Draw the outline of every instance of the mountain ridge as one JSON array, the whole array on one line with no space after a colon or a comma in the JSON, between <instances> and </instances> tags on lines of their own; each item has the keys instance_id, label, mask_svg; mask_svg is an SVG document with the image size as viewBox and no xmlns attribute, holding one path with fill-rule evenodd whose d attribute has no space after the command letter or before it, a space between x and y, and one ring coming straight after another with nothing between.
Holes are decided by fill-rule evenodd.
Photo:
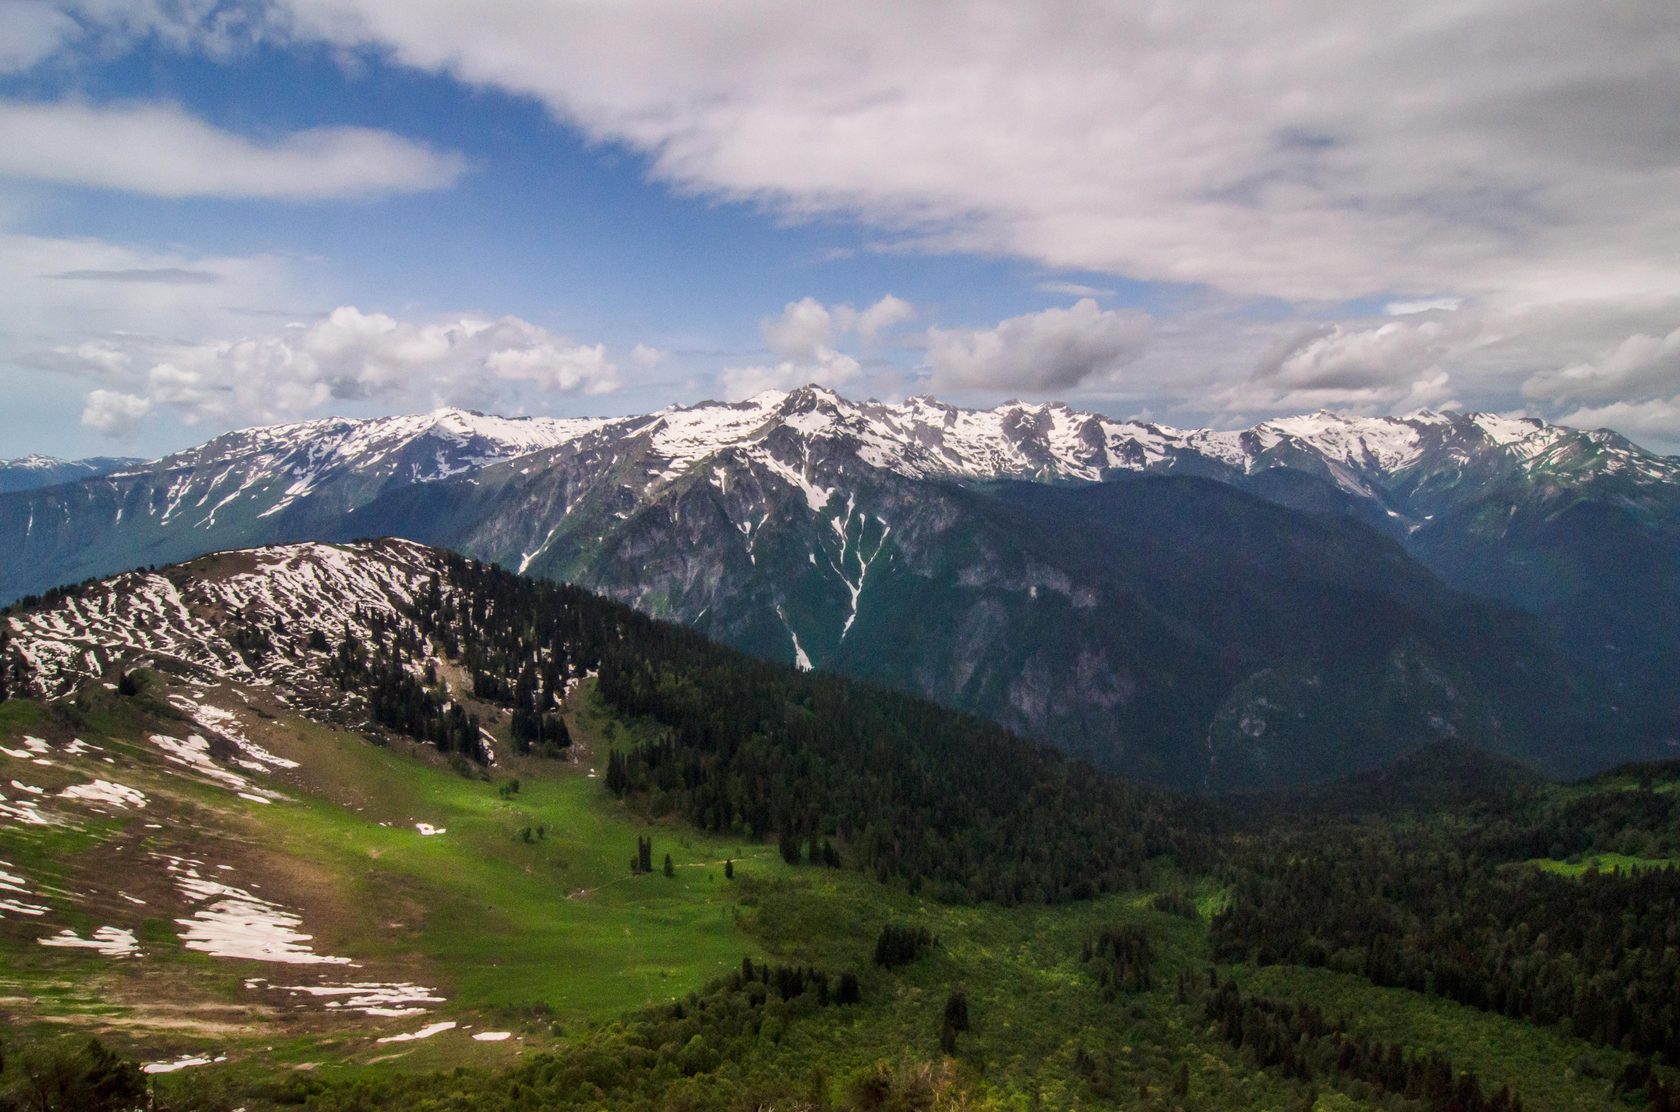
<instances>
[{"instance_id":1,"label":"mountain ridge","mask_svg":"<svg viewBox=\"0 0 1680 1112\"><path fill-rule=\"evenodd\" d=\"M1054 403L967 411L922 397L897 405L853 402L818 386L619 419L502 419L451 409L407 418L335 419L235 433L129 472L0 498L0 528L20 537L19 558L0 569L0 597L20 597L59 582L250 545L394 535L455 550L529 575L574 582L767 658L886 680L1037 737L1054 737L1112 768L1146 724L1132 703L1170 686L1171 670L1087 612L1102 599L1129 598L1172 628L1183 623L1151 600L1184 590L1160 570L1112 572L1113 560L1080 541L1094 526L1117 554L1209 513L1232 533L1182 531L1171 556L1200 593L1219 591L1212 568L1241 581L1269 558L1261 550L1221 563L1237 536L1273 536L1269 504L1294 515L1287 528L1363 567L1315 565L1316 586L1296 584L1338 621L1354 621L1362 577L1388 567L1410 584L1440 579L1411 618L1439 639L1449 624L1421 615L1467 615L1489 646L1519 628L1520 655L1553 680L1540 705L1585 699L1615 741L1605 760L1661 755L1663 738L1680 736L1680 708L1661 681L1680 656L1680 466L1615 436L1483 414L1354 419L1322 413L1220 434L1111 420ZM1210 715L1241 734L1247 703L1278 699L1277 682L1253 677L1296 655L1289 640L1310 633L1259 598L1274 644L1239 635L1229 656L1249 671L1207 670L1196 629L1161 634L1170 661L1208 679L1173 735L1188 738ZM1439 739L1417 679L1456 652L1441 641L1418 657L1395 658L1405 733L1417 745ZM1178 507L1121 488L1170 480L1207 480L1256 500L1236 503L1177 485ZM1467 711L1474 698L1440 719L1502 738L1520 714ZM1047 616L1064 606L1081 631L1066 660L1040 649L1062 636ZM1150 773L1189 787L1201 774L1167 769L1168 748ZM1391 755L1402 734L1389 725L1366 763ZM1085 492L1086 521L1066 510L1057 491ZM1356 773L1333 753L1329 765L1290 774ZM1468 597L1528 612L1521 623ZM1214 716L1218 684L1238 703ZM942 615L936 624L905 622L921 608ZM1314 663L1284 686L1324 675ZM1266 783L1268 760L1243 764ZM896 677L878 671L887 658L905 666ZM1375 535L1345 532L1342 517ZM1227 619L1202 609L1210 629Z\"/></svg>"}]
</instances>

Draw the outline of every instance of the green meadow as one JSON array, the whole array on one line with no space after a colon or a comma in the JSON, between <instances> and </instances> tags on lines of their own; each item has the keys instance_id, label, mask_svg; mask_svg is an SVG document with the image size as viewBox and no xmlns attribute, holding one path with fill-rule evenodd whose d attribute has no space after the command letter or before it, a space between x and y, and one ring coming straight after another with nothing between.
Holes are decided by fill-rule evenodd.
<instances>
[{"instance_id":1,"label":"green meadow","mask_svg":"<svg viewBox=\"0 0 1680 1112\"><path fill-rule=\"evenodd\" d=\"M74 1040L91 1031L143 1061L191 1053L226 1059L153 1081L164 1107L502 1107L536 1062L644 1061L631 1105L708 1107L707 1088L805 1092L813 1105L866 1106L878 1088L926 1096L904 1107L1283 1109L1393 1108L1378 1095L1294 1082L1250 1062L1209 1027L1200 1001L1211 970L1207 923L1229 897L1213 878L1181 875L1168 860L1154 861L1152 889L1043 908L945 905L851 870L788 866L773 846L707 836L614 799L602 784L607 753L644 736L585 691L568 714L577 760L507 759L491 772L464 774L424 748L389 745L292 717L274 720L261 742L303 765L284 780L285 800L259 805L160 764L134 709L96 699L69 718L20 700L0 705L4 735L83 736L115 761L110 775L149 794L147 809L66 827L0 826L0 857L39 882L58 925L90 932L106 915L77 901L123 855L192 853L302 913L317 952L354 956L357 976L434 986L448 1000L421 1017L367 1018L306 1006L281 1015L258 1008L244 979L276 968L184 951L170 914L150 908L137 920L144 958L121 961L34 946L35 924L0 921L2 1009L15 1032ZM1611 1107L1611 1081L1628 1058L1562 1033L1321 969L1233 966L1216 970L1255 993L1314 1002L1363 1033L1445 1053L1491 1082L1511 1082L1531 1110ZM708 1075L684 1076L678 1047L639 1051L636 1035L736 969L744 956L860 976L862 1003L810 1011L770 1003L753 1034ZM1102 990L1080 950L1102 930L1128 925L1144 931L1154 951L1154 985L1131 994ZM884 970L871 962L874 941L886 923L925 927L937 943L910 965ZM59 782L92 774L92 765L37 768L3 757L3 774ZM941 1016L956 991L966 994L971 1024L942 1048ZM462 1026L421 1041L377 1041L443 1019ZM637 837L652 837L654 872L632 874ZM1152 892L1176 892L1195 916L1156 910ZM506 1042L474 1042L470 1031L510 1031ZM1650 863L1600 854L1599 869ZM1539 863L1566 873L1586 869L1585 861Z\"/></svg>"}]
</instances>

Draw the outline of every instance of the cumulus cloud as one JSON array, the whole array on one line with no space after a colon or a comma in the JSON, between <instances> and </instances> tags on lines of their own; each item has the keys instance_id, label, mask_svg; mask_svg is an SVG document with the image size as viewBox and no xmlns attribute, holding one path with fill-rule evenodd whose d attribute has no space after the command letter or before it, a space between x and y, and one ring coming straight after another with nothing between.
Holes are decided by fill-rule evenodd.
<instances>
[{"instance_id":1,"label":"cumulus cloud","mask_svg":"<svg viewBox=\"0 0 1680 1112\"><path fill-rule=\"evenodd\" d=\"M0 100L0 176L179 198L200 196L269 198L295 201L421 191L447 187L466 169L464 159L385 131L355 127L329 127L301 130L267 141L257 141L209 125L174 105L139 103L99 106L77 102L38 103Z\"/></svg>"},{"instance_id":2,"label":"cumulus cloud","mask_svg":"<svg viewBox=\"0 0 1680 1112\"><path fill-rule=\"evenodd\" d=\"M827 305L810 296L786 304L780 314L760 321L760 331L767 348L778 358L774 363L724 367L716 376L726 398L737 400L765 390L790 388L811 383L835 387L857 382L865 369L858 358L839 349L840 344L849 342L869 346L877 343L898 326L914 318L914 306L889 293L861 310L849 304Z\"/></svg>"},{"instance_id":3,"label":"cumulus cloud","mask_svg":"<svg viewBox=\"0 0 1680 1112\"><path fill-rule=\"evenodd\" d=\"M766 390L786 390L812 383L832 387L842 387L857 380L862 373L862 365L853 357L828 348L819 347L804 361L783 360L772 365L755 365L725 368L717 377L727 400L740 400Z\"/></svg>"},{"instance_id":4,"label":"cumulus cloud","mask_svg":"<svg viewBox=\"0 0 1680 1112\"><path fill-rule=\"evenodd\" d=\"M916 312L910 303L889 293L874 304L859 312L852 318L850 306L841 307L842 321L855 330L866 343L873 342L891 329L912 319Z\"/></svg>"},{"instance_id":5,"label":"cumulus cloud","mask_svg":"<svg viewBox=\"0 0 1680 1112\"><path fill-rule=\"evenodd\" d=\"M1657 393L1670 393L1680 389L1680 326L1663 336L1640 334L1630 336L1591 360L1536 374L1525 383L1524 392L1532 396L1560 402L1584 400L1602 401L1625 397L1648 398Z\"/></svg>"},{"instance_id":6,"label":"cumulus cloud","mask_svg":"<svg viewBox=\"0 0 1680 1112\"><path fill-rule=\"evenodd\" d=\"M168 410L187 422L231 423L296 418L329 406L371 400L402 409L453 404L508 411L537 409L558 396L602 394L621 386L620 372L602 345L578 344L516 317L470 317L413 323L346 305L313 322L290 326L277 334L222 343L179 344L113 340L57 350L60 370L76 368L122 387L120 391L102 387L90 393L82 422L103 431L121 432L155 409Z\"/></svg>"},{"instance_id":7,"label":"cumulus cloud","mask_svg":"<svg viewBox=\"0 0 1680 1112\"><path fill-rule=\"evenodd\" d=\"M152 403L146 398L107 389L95 389L87 395L81 418L82 424L115 439L126 437L151 413Z\"/></svg>"},{"instance_id":8,"label":"cumulus cloud","mask_svg":"<svg viewBox=\"0 0 1680 1112\"><path fill-rule=\"evenodd\" d=\"M1418 0L1403 11L1301 0L1259 8L1209 0L1160 5L1030 5L990 0L963 9L872 0L820 8L678 0L607 6L579 0L279 0L262 6L61 0L86 37L121 34L221 52L258 40L314 43L533 97L589 137L643 153L654 177L681 191L755 202L784 220L854 218L881 231L879 246L1012 257L1099 284L1055 293L1096 298L1102 274L1180 285L1239 306L1254 296L1281 299L1282 322L1228 315L1200 336L1163 318L1154 344L1124 375L1126 397L1232 406L1400 406L1448 391L1498 409L1528 396L1566 409L1669 397L1611 358L1628 337L1666 337L1680 285L1680 30L1669 4L1555 0L1542 12L1497 0ZM847 333L839 307L819 304L771 340L759 378L845 373L839 353L867 341L861 321ZM1357 320L1296 332L1330 306L1367 298L1404 320L1454 320L1462 330L1376 332L1388 321ZM1111 374L1054 388L1118 394ZM30 57L72 31L48 18ZM948 333L958 363L984 369L979 338L968 352ZM1036 388L1031 380L996 382L997 389Z\"/></svg>"},{"instance_id":9,"label":"cumulus cloud","mask_svg":"<svg viewBox=\"0 0 1680 1112\"><path fill-rule=\"evenodd\" d=\"M992 328L962 330L928 329L927 352L935 388L979 389L1068 390L1113 377L1142 354L1151 339L1152 325L1149 316L1136 310L1102 310L1093 299L1085 298L1066 309L1053 308L1004 320Z\"/></svg>"},{"instance_id":10,"label":"cumulus cloud","mask_svg":"<svg viewBox=\"0 0 1680 1112\"><path fill-rule=\"evenodd\" d=\"M1680 395L1637 402L1615 402L1600 406L1587 406L1578 408L1561 415L1560 423L1583 428L1611 428L1656 451L1680 454Z\"/></svg>"},{"instance_id":11,"label":"cumulus cloud","mask_svg":"<svg viewBox=\"0 0 1680 1112\"><path fill-rule=\"evenodd\" d=\"M1680 326L1663 335L1637 333L1604 348L1591 357L1532 375L1523 385L1523 392L1531 398L1548 400L1558 407L1571 407L1559 417L1563 423L1591 428L1610 427L1661 451L1680 451Z\"/></svg>"},{"instance_id":12,"label":"cumulus cloud","mask_svg":"<svg viewBox=\"0 0 1680 1112\"><path fill-rule=\"evenodd\" d=\"M761 321L759 330L771 352L789 362L811 362L817 360L820 353L846 338L854 337L867 344L875 343L887 332L913 318L915 311L910 303L888 293L874 303L860 310L849 304L828 306L809 296L787 304L779 316Z\"/></svg>"},{"instance_id":13,"label":"cumulus cloud","mask_svg":"<svg viewBox=\"0 0 1680 1112\"><path fill-rule=\"evenodd\" d=\"M1247 379L1219 390L1218 398L1229 411L1243 413L1335 409L1362 412L1396 412L1457 406L1451 369L1465 361L1483 340L1484 321L1469 314L1430 313L1426 316L1314 326L1299 330L1274 346L1258 363Z\"/></svg>"},{"instance_id":14,"label":"cumulus cloud","mask_svg":"<svg viewBox=\"0 0 1680 1112\"><path fill-rule=\"evenodd\" d=\"M835 327L834 314L824 305L810 296L788 303L778 317L761 322L761 332L767 345L773 353L791 361L814 359L818 351L828 344Z\"/></svg>"}]
</instances>

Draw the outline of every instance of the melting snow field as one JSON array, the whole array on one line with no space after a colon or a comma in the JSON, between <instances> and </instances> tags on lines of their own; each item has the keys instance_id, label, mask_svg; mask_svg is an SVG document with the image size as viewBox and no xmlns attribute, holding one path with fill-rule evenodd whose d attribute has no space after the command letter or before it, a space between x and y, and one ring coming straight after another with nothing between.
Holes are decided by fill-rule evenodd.
<instances>
[{"instance_id":1,"label":"melting snow field","mask_svg":"<svg viewBox=\"0 0 1680 1112\"><path fill-rule=\"evenodd\" d=\"M182 1069L206 1065L227 1060L224 1056L185 1055L178 1059L148 1063L141 1067L145 1074L158 1074L171 1073Z\"/></svg>"},{"instance_id":2,"label":"melting snow field","mask_svg":"<svg viewBox=\"0 0 1680 1112\"><path fill-rule=\"evenodd\" d=\"M428 836L439 835L447 833L447 828L435 827L429 823L417 822L415 825L417 830L423 836Z\"/></svg>"},{"instance_id":3,"label":"melting snow field","mask_svg":"<svg viewBox=\"0 0 1680 1112\"><path fill-rule=\"evenodd\" d=\"M458 1024L454 1021L441 1021L422 1028L417 1031L399 1034L378 1039L378 1043L393 1043L414 1041L428 1038L444 1031L454 1029Z\"/></svg>"},{"instance_id":4,"label":"melting snow field","mask_svg":"<svg viewBox=\"0 0 1680 1112\"><path fill-rule=\"evenodd\" d=\"M220 734L230 740L243 752L244 756L235 760L240 766L254 772L265 772L272 768L291 769L298 767L298 762L272 754L251 740L244 731L237 715L230 711L180 696L171 696L169 702L203 728Z\"/></svg>"},{"instance_id":5,"label":"melting snow field","mask_svg":"<svg viewBox=\"0 0 1680 1112\"><path fill-rule=\"evenodd\" d=\"M16 750L6 747L0 746L0 752L18 759L31 759L50 752L50 747L45 740L37 737L25 735L22 740L25 746L25 750Z\"/></svg>"},{"instance_id":6,"label":"melting snow field","mask_svg":"<svg viewBox=\"0 0 1680 1112\"><path fill-rule=\"evenodd\" d=\"M211 779L238 790L250 788L249 780L214 763L210 756L208 742L201 735L191 734L184 740L161 734L152 734L148 740L162 751L168 760L193 770Z\"/></svg>"},{"instance_id":7,"label":"melting snow field","mask_svg":"<svg viewBox=\"0 0 1680 1112\"><path fill-rule=\"evenodd\" d=\"M135 788L99 779L85 784L73 785L58 792L58 798L76 800L115 807L119 809L146 808L147 800L144 794Z\"/></svg>"},{"instance_id":8,"label":"melting snow field","mask_svg":"<svg viewBox=\"0 0 1680 1112\"><path fill-rule=\"evenodd\" d=\"M6 862L0 860L0 918L7 914L33 916L40 916L48 910L45 906L24 902L16 897L34 895L27 886L24 878L10 871L13 866Z\"/></svg>"},{"instance_id":9,"label":"melting snow field","mask_svg":"<svg viewBox=\"0 0 1680 1112\"><path fill-rule=\"evenodd\" d=\"M511 1037L511 1032L499 1031L485 1031L476 1033L472 1037L475 1041L488 1042L497 1042L506 1040Z\"/></svg>"},{"instance_id":10,"label":"melting snow field","mask_svg":"<svg viewBox=\"0 0 1680 1112\"><path fill-rule=\"evenodd\" d=\"M49 947L77 949L91 949L106 957L126 957L138 953L137 941L133 933L129 930L107 926L102 926L93 931L91 937L83 938L68 928L53 936L40 938L38 944Z\"/></svg>"},{"instance_id":11,"label":"melting snow field","mask_svg":"<svg viewBox=\"0 0 1680 1112\"><path fill-rule=\"evenodd\" d=\"M191 918L177 919L184 947L215 956L292 964L349 964L351 959L317 954L308 946L314 936L301 932L302 918L243 889L203 878L197 869L204 863L176 858L165 858L180 890L190 902L201 904Z\"/></svg>"},{"instance_id":12,"label":"melting snow field","mask_svg":"<svg viewBox=\"0 0 1680 1112\"><path fill-rule=\"evenodd\" d=\"M9 818L25 825L35 825L40 826L57 824L58 820L41 812L38 803L32 799L23 799L10 802L4 794L0 792L0 817Z\"/></svg>"},{"instance_id":13,"label":"melting snow field","mask_svg":"<svg viewBox=\"0 0 1680 1112\"><path fill-rule=\"evenodd\" d=\"M325 1007L361 1012L366 1015L384 1017L403 1017L422 1014L429 1009L422 1005L444 1003L444 998L433 989L408 983L351 982L338 984L306 985L268 985L274 990L317 998L328 998ZM260 977L245 981L245 988L262 988L267 982Z\"/></svg>"}]
</instances>

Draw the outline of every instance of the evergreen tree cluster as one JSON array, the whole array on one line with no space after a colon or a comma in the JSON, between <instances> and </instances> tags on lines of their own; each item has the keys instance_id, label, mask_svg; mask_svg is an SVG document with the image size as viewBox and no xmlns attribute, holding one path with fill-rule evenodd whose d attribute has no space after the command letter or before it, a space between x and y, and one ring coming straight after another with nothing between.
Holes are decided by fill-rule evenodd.
<instances>
[{"instance_id":1,"label":"evergreen tree cluster","mask_svg":"<svg viewBox=\"0 0 1680 1112\"><path fill-rule=\"evenodd\" d=\"M1377 984L1437 994L1468 1005L1542 1024L1560 1024L1577 1036L1680 1065L1680 869L1669 867L1563 876L1523 863L1504 864L1465 854L1448 836L1421 828L1405 830L1345 828L1341 836L1277 839L1235 870L1230 904L1211 924L1216 959L1323 966L1362 976Z\"/></svg>"},{"instance_id":2,"label":"evergreen tree cluster","mask_svg":"<svg viewBox=\"0 0 1680 1112\"><path fill-rule=\"evenodd\" d=\"M1560 804L1510 808L1469 830L1465 844L1480 855L1505 859L1564 858L1580 854L1612 853L1656 858L1680 856L1680 770L1680 761L1665 761L1616 770L1611 779L1635 778L1633 783L1590 785L1588 790L1574 792Z\"/></svg>"},{"instance_id":3,"label":"evergreen tree cluster","mask_svg":"<svg viewBox=\"0 0 1680 1112\"><path fill-rule=\"evenodd\" d=\"M1618 1095L1642 1094L1649 1103L1649 1112L1680 1112L1680 1080L1671 1079L1665 1080L1649 1063L1635 1062L1628 1065L1617 1080L1615 1088Z\"/></svg>"},{"instance_id":4,"label":"evergreen tree cluster","mask_svg":"<svg viewBox=\"0 0 1680 1112\"><path fill-rule=\"evenodd\" d=\"M78 1045L69 1041L28 1046L16 1052L0 1044L0 1110L45 1110L49 1112L127 1112L144 1106L146 1099L146 1079L138 1062L116 1053L94 1037Z\"/></svg>"},{"instance_id":5,"label":"evergreen tree cluster","mask_svg":"<svg viewBox=\"0 0 1680 1112\"><path fill-rule=\"evenodd\" d=\"M364 612L357 607L354 626L368 630L367 642L347 625L327 665L328 676L341 692L360 693L366 700L368 717L377 725L433 745L445 753L454 754L482 763L487 759L478 718L447 697L430 668L428 643L414 624L377 612Z\"/></svg>"},{"instance_id":6,"label":"evergreen tree cluster","mask_svg":"<svg viewBox=\"0 0 1680 1112\"><path fill-rule=\"evenodd\" d=\"M994 725L877 687L758 660L574 587L525 578L447 553L445 571L414 599L414 632L461 661L479 698L520 711L526 724L545 721L568 682L595 673L601 697L622 715L648 722L654 739L608 757L604 783L616 796L643 801L653 813L681 815L703 829L761 841L774 838L792 861L856 868L954 902L1047 903L1081 898L1134 885L1147 875L1150 859L1168 854L1192 869L1211 861L1212 839L1197 807L1096 773L1081 763L1029 744Z\"/></svg>"},{"instance_id":7,"label":"evergreen tree cluster","mask_svg":"<svg viewBox=\"0 0 1680 1112\"><path fill-rule=\"evenodd\" d=\"M1403 1097L1435 1112L1521 1112L1524 1103L1505 1085L1489 1096L1474 1072L1455 1070L1451 1060L1439 1054L1409 1051L1396 1043L1386 1044L1349 1030L1346 1020L1331 1021L1314 1005L1243 994L1233 981L1227 980L1208 996L1205 1015L1221 1036L1260 1068L1274 1068L1291 1079L1307 1082L1325 1079L1360 1096L1361 1088Z\"/></svg>"},{"instance_id":8,"label":"evergreen tree cluster","mask_svg":"<svg viewBox=\"0 0 1680 1112\"><path fill-rule=\"evenodd\" d=\"M878 936L874 952L874 963L878 966L890 968L910 963L920 956L923 951L936 945L936 940L925 927L893 924L886 924Z\"/></svg>"},{"instance_id":9,"label":"evergreen tree cluster","mask_svg":"<svg viewBox=\"0 0 1680 1112\"><path fill-rule=\"evenodd\" d=\"M1086 939L1082 947L1081 960L1089 968L1094 968L1096 976L1105 993L1136 993L1154 988L1152 965L1154 959L1148 934L1136 924L1104 929L1095 939Z\"/></svg>"}]
</instances>

